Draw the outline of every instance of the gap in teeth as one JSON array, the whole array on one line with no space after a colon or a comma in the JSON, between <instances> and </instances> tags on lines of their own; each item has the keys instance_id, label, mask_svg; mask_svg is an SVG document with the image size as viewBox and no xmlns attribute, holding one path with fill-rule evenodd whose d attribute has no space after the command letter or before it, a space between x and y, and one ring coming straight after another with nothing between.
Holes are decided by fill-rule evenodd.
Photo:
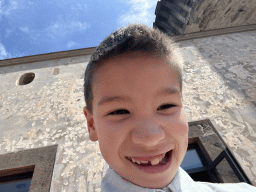
<instances>
[{"instance_id":1,"label":"gap in teeth","mask_svg":"<svg viewBox=\"0 0 256 192\"><path fill-rule=\"evenodd\" d=\"M162 156L153 158L150 160L151 165L154 165L152 166L157 165L164 159L164 158L166 154L167 153L163 154ZM149 161L140 161L134 158L132 158L128 157L128 159L132 160L133 163L142 164L148 164Z\"/></svg>"}]
</instances>

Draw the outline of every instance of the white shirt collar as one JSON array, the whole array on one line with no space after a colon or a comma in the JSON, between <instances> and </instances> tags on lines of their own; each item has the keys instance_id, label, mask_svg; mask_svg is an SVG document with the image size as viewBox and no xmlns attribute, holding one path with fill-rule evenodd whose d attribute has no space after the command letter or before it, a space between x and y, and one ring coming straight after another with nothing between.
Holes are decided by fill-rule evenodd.
<instances>
[{"instance_id":1,"label":"white shirt collar","mask_svg":"<svg viewBox=\"0 0 256 192\"><path fill-rule=\"evenodd\" d=\"M172 181L166 188L173 192L231 192L229 191L236 192L256 192L256 188L248 184L244 183L222 184L211 183L203 182L196 182L181 168L179 168L173 180ZM143 188L133 184L130 182L124 179L120 176L112 169L108 169L103 179L101 184L102 192L154 192L158 192L162 190L160 189L155 189Z\"/></svg>"},{"instance_id":2,"label":"white shirt collar","mask_svg":"<svg viewBox=\"0 0 256 192\"><path fill-rule=\"evenodd\" d=\"M119 175L112 169L108 169L104 177L103 178L101 185L102 188L102 192L118 192L122 191L143 192L155 192L160 190L155 189L143 188L133 184L130 182L124 179ZM172 191L179 192L190 191L194 191L191 189L196 189L196 184L185 171L181 168L179 168L172 182L167 186L166 187Z\"/></svg>"}]
</instances>

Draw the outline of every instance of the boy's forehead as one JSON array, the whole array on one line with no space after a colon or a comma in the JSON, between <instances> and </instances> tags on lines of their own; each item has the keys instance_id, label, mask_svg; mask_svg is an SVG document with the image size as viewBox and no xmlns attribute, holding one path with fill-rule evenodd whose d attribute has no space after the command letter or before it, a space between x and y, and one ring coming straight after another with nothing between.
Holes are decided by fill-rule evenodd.
<instances>
[{"instance_id":1,"label":"boy's forehead","mask_svg":"<svg viewBox=\"0 0 256 192\"><path fill-rule=\"evenodd\" d=\"M116 75L113 73L118 73L118 71L127 69L127 73L131 68L129 67L131 66L135 67L133 69L143 70L143 74L147 72L144 69L148 68L148 65L155 66L156 71L158 67L158 66L164 63L169 68L168 71L173 71L178 78L178 81L180 81L179 73L176 66L172 64L170 60L167 56L163 55L160 55L153 53L137 51L133 51L135 52L129 52L116 55L107 59L107 60L103 61L97 66L96 71L96 72L93 77L93 84L97 82L94 81L98 79L106 80L108 79L104 79L106 72L108 73L112 73L112 75ZM104 76L100 75L104 72Z\"/></svg>"},{"instance_id":2,"label":"boy's forehead","mask_svg":"<svg viewBox=\"0 0 256 192\"><path fill-rule=\"evenodd\" d=\"M103 70L104 71L107 69L115 68L119 66L129 66L133 64L139 68L145 68L150 63L144 62L144 59L154 60L154 58L158 58L156 59L163 61L171 67L172 65L168 58L164 55L160 55L156 53L138 51L134 51L132 52L127 52L112 56L113 57L110 57L104 61L103 60L97 68L97 69L95 77L96 76ZM159 62L155 62L154 64L159 64ZM136 61L141 60L138 62Z\"/></svg>"},{"instance_id":3,"label":"boy's forehead","mask_svg":"<svg viewBox=\"0 0 256 192\"><path fill-rule=\"evenodd\" d=\"M121 81L116 84L118 86L122 85L126 86L126 83L134 82L136 84L143 84L144 79L140 77L148 78L148 74L152 74L152 78L148 81L154 81L153 75L156 79L161 79L160 83L164 83L165 85L172 84L172 86L168 87L159 87L158 92L168 94L173 93L181 95L181 90L179 84L179 78L174 78L170 83L170 78L159 78L157 77L165 75L168 73L174 72L176 77L177 71L172 70L172 67L169 68L170 64L165 57L157 57L148 53L133 52L131 53L127 53L119 55L105 61L102 65L98 70L95 76L94 84L100 83L97 87L98 90L93 90L94 94L101 92L102 94L103 90L110 91L104 94L109 95L113 95L113 92L111 92L111 88L113 88L113 80L117 80L121 79L126 81ZM163 62L170 70L166 69L163 73L159 73L159 67ZM103 102L98 103L100 104L107 100L112 100L112 98L102 98ZM151 67L147 67L148 64ZM140 81L142 83L136 83ZM169 71L166 73L164 72Z\"/></svg>"}]
</instances>

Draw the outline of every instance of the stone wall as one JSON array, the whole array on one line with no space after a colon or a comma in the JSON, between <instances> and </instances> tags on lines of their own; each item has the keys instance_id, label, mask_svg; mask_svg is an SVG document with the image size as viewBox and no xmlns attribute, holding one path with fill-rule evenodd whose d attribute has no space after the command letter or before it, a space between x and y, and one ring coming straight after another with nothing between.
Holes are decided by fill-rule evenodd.
<instances>
[{"instance_id":1,"label":"stone wall","mask_svg":"<svg viewBox=\"0 0 256 192\"><path fill-rule=\"evenodd\" d=\"M181 53L185 59L184 74L184 90L183 94L185 107L188 121L194 121L199 119L210 118L213 123L224 140L229 146L248 176L253 180L254 185L256 185L256 104L256 31L238 33L212 37L180 42Z\"/></svg>"},{"instance_id":2,"label":"stone wall","mask_svg":"<svg viewBox=\"0 0 256 192\"><path fill-rule=\"evenodd\" d=\"M255 0L198 0L197 5L194 10L185 29L184 33L189 33L209 30L221 28L225 28L230 27L247 25L256 24L256 5Z\"/></svg>"}]
</instances>

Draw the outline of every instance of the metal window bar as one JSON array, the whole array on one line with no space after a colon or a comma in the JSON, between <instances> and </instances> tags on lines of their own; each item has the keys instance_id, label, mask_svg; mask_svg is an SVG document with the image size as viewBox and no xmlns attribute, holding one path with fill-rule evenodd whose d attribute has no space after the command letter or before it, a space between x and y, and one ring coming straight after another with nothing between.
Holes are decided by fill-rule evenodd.
<instances>
[{"instance_id":1,"label":"metal window bar","mask_svg":"<svg viewBox=\"0 0 256 192\"><path fill-rule=\"evenodd\" d=\"M199 168L195 168L187 170L185 171L189 174L193 174L194 173L206 171L208 174L211 180L211 182L216 183L220 182L219 181L213 173L208 167L209 167L209 163L205 157L205 156L202 151L197 144L189 144L188 147L188 149L196 149L197 152L202 162L203 166L204 167Z\"/></svg>"},{"instance_id":2,"label":"metal window bar","mask_svg":"<svg viewBox=\"0 0 256 192\"><path fill-rule=\"evenodd\" d=\"M239 181L249 183L247 184L251 184L251 183L247 177L242 170L242 169L235 159L234 159L232 155L228 149L227 147L226 149L224 149L214 161L208 165L208 169L211 171L213 169L225 158L228 162L231 167L235 173L239 180Z\"/></svg>"},{"instance_id":3,"label":"metal window bar","mask_svg":"<svg viewBox=\"0 0 256 192\"><path fill-rule=\"evenodd\" d=\"M230 152L228 149L229 148L224 149L215 159L214 161L210 162L207 160L206 159L203 153L197 144L190 144L188 147L188 149L196 149L200 158L201 159L204 166L204 167L186 170L188 174L196 173L198 172L207 171L208 174L210 178L213 183L217 183L219 182L215 175L212 172L221 161L225 158L233 170L239 181L249 183L247 184L252 184L244 173L242 169Z\"/></svg>"}]
</instances>

